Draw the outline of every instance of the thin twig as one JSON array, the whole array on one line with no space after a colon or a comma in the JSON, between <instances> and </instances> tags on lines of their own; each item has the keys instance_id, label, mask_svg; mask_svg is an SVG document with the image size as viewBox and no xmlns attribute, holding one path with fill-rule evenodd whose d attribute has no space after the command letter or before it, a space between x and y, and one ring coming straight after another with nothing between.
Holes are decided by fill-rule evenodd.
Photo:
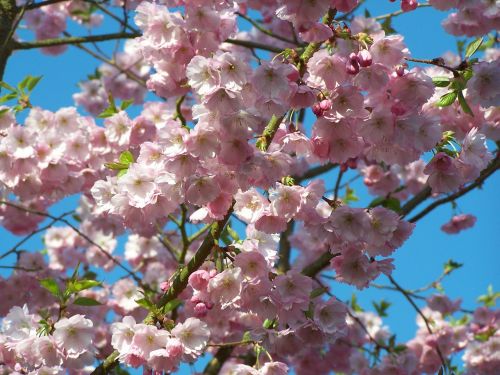
<instances>
[{"instance_id":1,"label":"thin twig","mask_svg":"<svg viewBox=\"0 0 500 375\"><path fill-rule=\"evenodd\" d=\"M433 331L431 328L430 323L427 317L423 313L413 300L409 293L398 284L391 275L387 275L390 281L404 296L412 306L417 312L424 322L428 332L432 335ZM437 353L441 361L442 365L446 368L448 367L447 361L443 355L437 342L435 348Z\"/></svg>"}]
</instances>

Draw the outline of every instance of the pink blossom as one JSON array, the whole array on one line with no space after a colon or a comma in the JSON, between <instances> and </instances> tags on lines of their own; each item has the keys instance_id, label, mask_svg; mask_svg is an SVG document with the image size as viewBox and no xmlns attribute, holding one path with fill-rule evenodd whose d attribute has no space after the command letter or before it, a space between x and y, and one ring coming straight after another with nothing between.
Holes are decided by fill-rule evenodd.
<instances>
[{"instance_id":1,"label":"pink blossom","mask_svg":"<svg viewBox=\"0 0 500 375\"><path fill-rule=\"evenodd\" d=\"M189 355L193 355L198 356L202 354L202 352L207 344L210 336L210 331L206 323L196 318L189 318L183 323L177 324L172 330L172 334L177 338L183 346L184 352Z\"/></svg>"},{"instance_id":2,"label":"pink blossom","mask_svg":"<svg viewBox=\"0 0 500 375\"><path fill-rule=\"evenodd\" d=\"M82 315L74 315L69 318L63 318L55 323L53 335L55 341L67 354L70 358L75 358L92 348L92 339L94 334L93 329L93 324L91 320L87 319Z\"/></svg>"},{"instance_id":3,"label":"pink blossom","mask_svg":"<svg viewBox=\"0 0 500 375\"><path fill-rule=\"evenodd\" d=\"M447 223L441 226L441 230L449 234L456 234L466 229L470 228L474 226L477 220L475 216L467 214L454 215L451 220Z\"/></svg>"}]
</instances>

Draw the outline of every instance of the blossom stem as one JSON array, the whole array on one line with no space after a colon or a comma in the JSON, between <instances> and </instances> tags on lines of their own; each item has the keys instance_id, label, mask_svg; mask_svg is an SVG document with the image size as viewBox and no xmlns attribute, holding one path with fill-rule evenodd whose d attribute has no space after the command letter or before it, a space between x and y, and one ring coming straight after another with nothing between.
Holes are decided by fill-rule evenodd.
<instances>
[{"instance_id":1,"label":"blossom stem","mask_svg":"<svg viewBox=\"0 0 500 375\"><path fill-rule=\"evenodd\" d=\"M448 66L441 61L441 59L421 59L405 57L404 59L407 61L421 63L437 66L448 70L452 72L453 72L454 76L457 77L459 76L459 73L457 69Z\"/></svg>"},{"instance_id":2,"label":"blossom stem","mask_svg":"<svg viewBox=\"0 0 500 375\"><path fill-rule=\"evenodd\" d=\"M293 44L297 44L295 42L284 37L280 35L276 34L269 30L265 28L257 22L249 17L239 12L235 13L240 17L244 19L261 32L269 36L287 43Z\"/></svg>"},{"instance_id":3,"label":"blossom stem","mask_svg":"<svg viewBox=\"0 0 500 375\"><path fill-rule=\"evenodd\" d=\"M404 296L424 321L428 332L432 335L433 333L432 329L431 329L429 320L427 318L423 313L421 309L416 304L406 290L401 287L394 279L391 275L387 275L390 281ZM448 366L448 363L439 347L438 343L436 341L436 346L435 348L438 355L445 370Z\"/></svg>"},{"instance_id":4,"label":"blossom stem","mask_svg":"<svg viewBox=\"0 0 500 375\"><path fill-rule=\"evenodd\" d=\"M383 20L387 18L391 18L402 14L405 13L402 9L400 9L394 12L381 15L374 17L375 20ZM428 7L431 5L427 2L425 3L420 3L416 6L419 8Z\"/></svg>"}]
</instances>

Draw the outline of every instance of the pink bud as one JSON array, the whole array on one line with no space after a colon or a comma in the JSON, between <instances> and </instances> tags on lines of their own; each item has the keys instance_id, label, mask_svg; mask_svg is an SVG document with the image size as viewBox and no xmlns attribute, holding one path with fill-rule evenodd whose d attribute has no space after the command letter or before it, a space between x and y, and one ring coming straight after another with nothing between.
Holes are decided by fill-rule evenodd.
<instances>
[{"instance_id":1,"label":"pink bud","mask_svg":"<svg viewBox=\"0 0 500 375\"><path fill-rule=\"evenodd\" d=\"M195 305L194 310L196 317L200 318L206 316L208 309L205 303L200 302Z\"/></svg>"},{"instance_id":2,"label":"pink bud","mask_svg":"<svg viewBox=\"0 0 500 375\"><path fill-rule=\"evenodd\" d=\"M350 60L346 62L346 71L347 73L353 75L355 75L360 72L358 71L360 70L359 65L357 61L350 61Z\"/></svg>"},{"instance_id":3,"label":"pink bud","mask_svg":"<svg viewBox=\"0 0 500 375\"><path fill-rule=\"evenodd\" d=\"M326 111L330 109L332 105L332 104L331 100L327 99L324 100L323 100L319 103L319 107L320 107L322 111Z\"/></svg>"},{"instance_id":4,"label":"pink bud","mask_svg":"<svg viewBox=\"0 0 500 375\"><path fill-rule=\"evenodd\" d=\"M400 77L402 77L405 73L405 66L403 65L399 65L395 67L396 74Z\"/></svg>"},{"instance_id":5,"label":"pink bud","mask_svg":"<svg viewBox=\"0 0 500 375\"><path fill-rule=\"evenodd\" d=\"M367 67L371 65L372 63L372 57L369 51L367 50L362 50L358 52L357 56L359 64L362 67Z\"/></svg>"},{"instance_id":6,"label":"pink bud","mask_svg":"<svg viewBox=\"0 0 500 375\"><path fill-rule=\"evenodd\" d=\"M353 63L357 63L358 61L358 55L356 53L352 52L349 56L349 60Z\"/></svg>"},{"instance_id":7,"label":"pink bud","mask_svg":"<svg viewBox=\"0 0 500 375\"><path fill-rule=\"evenodd\" d=\"M356 169L357 167L357 159L355 158L351 158L349 159L348 159L346 163L349 168L352 169Z\"/></svg>"},{"instance_id":8,"label":"pink bud","mask_svg":"<svg viewBox=\"0 0 500 375\"><path fill-rule=\"evenodd\" d=\"M160 289L164 292L165 292L169 289L170 285L170 282L168 281L164 281L160 283Z\"/></svg>"},{"instance_id":9,"label":"pink bud","mask_svg":"<svg viewBox=\"0 0 500 375\"><path fill-rule=\"evenodd\" d=\"M411 11L416 9L418 5L418 1L416 0L402 0L401 3L401 9L405 12Z\"/></svg>"},{"instance_id":10,"label":"pink bud","mask_svg":"<svg viewBox=\"0 0 500 375\"><path fill-rule=\"evenodd\" d=\"M314 114L318 117L321 117L323 114L323 110L321 108L320 103L316 103L312 106L312 110Z\"/></svg>"}]
</instances>

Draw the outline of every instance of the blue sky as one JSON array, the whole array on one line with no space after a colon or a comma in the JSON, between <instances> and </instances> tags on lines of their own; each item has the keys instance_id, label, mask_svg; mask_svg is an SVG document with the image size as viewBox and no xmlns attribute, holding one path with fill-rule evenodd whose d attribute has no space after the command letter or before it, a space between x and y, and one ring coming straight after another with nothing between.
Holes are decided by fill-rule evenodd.
<instances>
[{"instance_id":1,"label":"blue sky","mask_svg":"<svg viewBox=\"0 0 500 375\"><path fill-rule=\"evenodd\" d=\"M444 263L450 258L465 265L443 281L443 288L451 298L463 298L463 308L474 309L476 297L485 293L489 283L497 290L500 286L499 266L500 262L500 242L498 234L500 227L498 216L500 209L498 194L500 190L500 175L497 173L487 181L483 188L475 190L457 202L461 212L473 214L479 218L475 227L458 235L448 235L439 230L440 226L452 217L452 209L450 205L441 206L419 222L411 238L394 254L396 267L393 276L405 288L416 288L427 284L437 278L442 272ZM66 53L57 57L46 56L35 50L17 52L9 60L4 80L12 84L17 83L28 74L44 76L31 99L33 104L54 111L61 107L73 105L71 95L78 91L77 82L93 71L100 63L76 48L70 47ZM434 58L447 51L456 51L456 39L444 33L440 24L447 14L428 8L421 8L410 14L404 14L394 19L393 26L403 36L414 58ZM383 299L390 301L389 317L383 320L398 337L399 342L410 339L415 333L415 312L401 294L389 291L367 290L357 293L361 307L371 308L371 301ZM373 16L387 13L398 9L399 3L391 3L387 0L372 0L366 2ZM0 255L11 247L19 240L0 227ZM350 297L354 289L335 282L331 291L344 301ZM367 204L372 200L359 180L352 185L362 202ZM52 213L56 214L76 205L77 198L72 196L53 208ZM43 246L38 238L28 242L25 248L39 251ZM115 31L118 27L114 23L108 22L94 33ZM75 35L86 33L82 28L74 27L69 29ZM7 258L0 261L0 265L10 265L14 258ZM117 272L103 276L109 281L117 277ZM388 280L382 276L377 282L388 285ZM105 48L113 48L114 42L108 42ZM0 270L0 275L9 274L4 270ZM326 177L331 181L336 175ZM415 212L424 207L422 204ZM23 36L31 35L23 32Z\"/></svg>"}]
</instances>

